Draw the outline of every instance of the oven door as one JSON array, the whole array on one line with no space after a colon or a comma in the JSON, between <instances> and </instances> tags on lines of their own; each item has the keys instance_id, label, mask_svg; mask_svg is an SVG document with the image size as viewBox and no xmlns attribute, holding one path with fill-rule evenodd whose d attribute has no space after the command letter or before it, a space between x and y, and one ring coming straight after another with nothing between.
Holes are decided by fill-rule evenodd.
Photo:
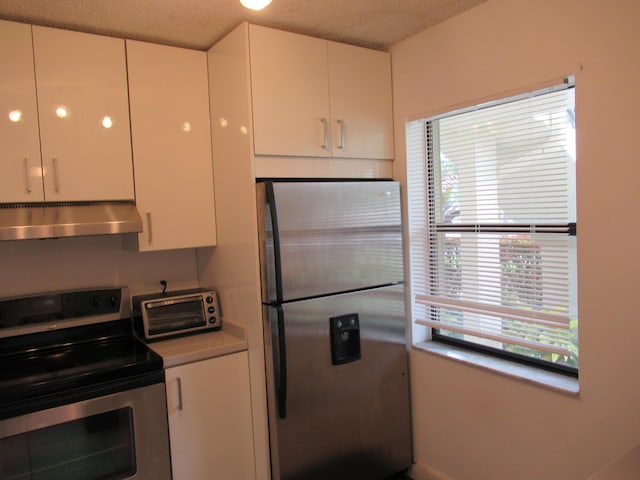
<instances>
[{"instance_id":1,"label":"oven door","mask_svg":"<svg viewBox=\"0 0 640 480\"><path fill-rule=\"evenodd\" d=\"M153 479L158 480L170 480L171 474L165 391L164 384L160 383L99 397L7 419L0 421L0 479L79 480Z\"/></svg>"}]
</instances>

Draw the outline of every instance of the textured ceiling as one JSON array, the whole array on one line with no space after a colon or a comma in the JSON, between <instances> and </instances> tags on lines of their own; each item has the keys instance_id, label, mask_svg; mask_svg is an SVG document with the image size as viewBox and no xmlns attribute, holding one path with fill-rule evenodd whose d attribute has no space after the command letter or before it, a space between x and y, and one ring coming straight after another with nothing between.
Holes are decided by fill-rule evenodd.
<instances>
[{"instance_id":1,"label":"textured ceiling","mask_svg":"<svg viewBox=\"0 0 640 480\"><path fill-rule=\"evenodd\" d=\"M262 12L254 12L243 8L237 0L0 0L0 19L17 21L198 49L205 50L243 21L259 24L333 40L385 50L394 43L481 3L486 0L275 0Z\"/></svg>"}]
</instances>

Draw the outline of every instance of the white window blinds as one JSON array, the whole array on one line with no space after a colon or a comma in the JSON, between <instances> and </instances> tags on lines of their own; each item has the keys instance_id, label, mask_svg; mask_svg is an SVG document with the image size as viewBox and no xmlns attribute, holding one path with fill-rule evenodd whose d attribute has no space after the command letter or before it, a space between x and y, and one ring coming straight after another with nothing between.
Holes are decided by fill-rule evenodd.
<instances>
[{"instance_id":1,"label":"white window blinds","mask_svg":"<svg viewBox=\"0 0 640 480\"><path fill-rule=\"evenodd\" d=\"M410 245L414 321L431 328L435 338L453 340L577 369L577 306L574 88L565 88L536 93L521 98L440 117L408 122L407 143Z\"/></svg>"}]
</instances>

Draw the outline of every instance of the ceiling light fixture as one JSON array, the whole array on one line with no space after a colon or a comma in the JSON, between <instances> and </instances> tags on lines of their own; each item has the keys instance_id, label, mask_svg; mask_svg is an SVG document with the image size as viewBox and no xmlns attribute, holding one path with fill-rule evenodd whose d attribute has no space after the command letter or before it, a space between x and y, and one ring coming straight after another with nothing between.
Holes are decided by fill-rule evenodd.
<instances>
[{"instance_id":1,"label":"ceiling light fixture","mask_svg":"<svg viewBox=\"0 0 640 480\"><path fill-rule=\"evenodd\" d=\"M240 0L240 3L245 7L249 9L256 10L260 10L264 8L270 4L272 0Z\"/></svg>"}]
</instances>

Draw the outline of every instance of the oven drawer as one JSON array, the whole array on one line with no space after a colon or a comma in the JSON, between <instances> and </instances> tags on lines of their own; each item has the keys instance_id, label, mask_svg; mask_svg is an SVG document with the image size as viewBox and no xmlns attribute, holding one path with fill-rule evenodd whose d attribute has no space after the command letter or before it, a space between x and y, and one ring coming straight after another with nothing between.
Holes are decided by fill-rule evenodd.
<instances>
[{"instance_id":1,"label":"oven drawer","mask_svg":"<svg viewBox=\"0 0 640 480\"><path fill-rule=\"evenodd\" d=\"M136 479L171 480L171 472L166 407L165 384L159 383L27 414L0 421L0 479L36 478L44 480L84 480L103 479L107 480Z\"/></svg>"}]
</instances>

